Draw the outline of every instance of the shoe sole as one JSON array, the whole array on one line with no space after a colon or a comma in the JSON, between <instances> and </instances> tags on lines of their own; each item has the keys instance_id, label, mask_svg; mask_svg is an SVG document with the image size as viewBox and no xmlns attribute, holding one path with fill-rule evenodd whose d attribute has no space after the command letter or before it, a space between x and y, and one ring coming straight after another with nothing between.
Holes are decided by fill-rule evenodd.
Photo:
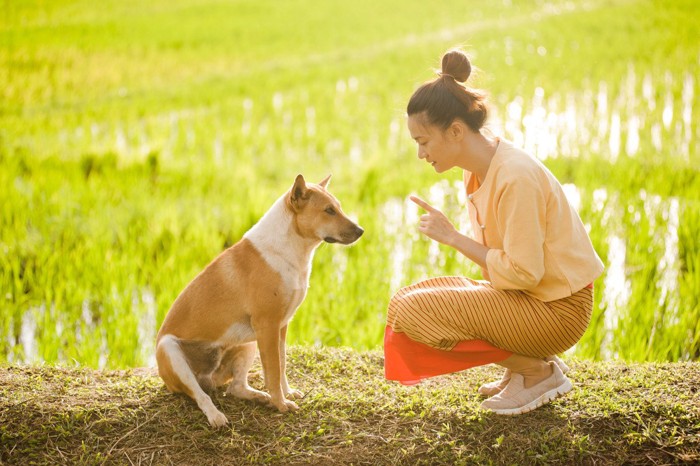
<instances>
[{"instance_id":1,"label":"shoe sole","mask_svg":"<svg viewBox=\"0 0 700 466\"><path fill-rule=\"evenodd\" d=\"M509 416L523 414L538 408L571 391L573 387L570 381L567 378L560 386L546 392L531 402L523 406L517 408L499 409L487 408L491 411L500 415L507 415Z\"/></svg>"}]
</instances>

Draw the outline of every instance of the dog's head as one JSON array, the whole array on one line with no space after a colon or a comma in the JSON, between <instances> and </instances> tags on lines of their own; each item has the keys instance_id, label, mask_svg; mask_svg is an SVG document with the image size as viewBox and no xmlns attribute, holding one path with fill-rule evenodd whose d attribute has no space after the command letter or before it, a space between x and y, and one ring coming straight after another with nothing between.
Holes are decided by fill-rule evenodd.
<instances>
[{"instance_id":1,"label":"dog's head","mask_svg":"<svg viewBox=\"0 0 700 466\"><path fill-rule=\"evenodd\" d=\"M341 208L339 201L326 190L330 177L330 175L317 184L307 184L302 175L298 175L289 193L288 204L294 215L296 228L301 236L320 240L330 243L352 244L363 234L364 230L345 215Z\"/></svg>"}]
</instances>

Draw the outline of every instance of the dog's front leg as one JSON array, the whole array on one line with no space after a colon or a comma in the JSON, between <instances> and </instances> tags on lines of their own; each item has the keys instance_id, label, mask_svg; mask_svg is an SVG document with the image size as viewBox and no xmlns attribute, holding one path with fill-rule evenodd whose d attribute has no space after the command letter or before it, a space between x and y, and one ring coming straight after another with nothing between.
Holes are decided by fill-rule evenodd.
<instances>
[{"instance_id":1,"label":"dog's front leg","mask_svg":"<svg viewBox=\"0 0 700 466\"><path fill-rule=\"evenodd\" d=\"M281 385L284 396L293 399L298 399L303 397L303 393L296 389L290 388L286 374L286 342L287 324L280 331L279 354L281 365Z\"/></svg>"},{"instance_id":2,"label":"dog's front leg","mask_svg":"<svg viewBox=\"0 0 700 466\"><path fill-rule=\"evenodd\" d=\"M280 330L278 326L267 322L263 322L252 320L252 324L256 334L264 375L266 387L271 397L271 403L281 412L286 412L290 410L297 410L298 406L292 401L286 399L282 389L281 382L282 364L279 351L280 341Z\"/></svg>"}]
</instances>

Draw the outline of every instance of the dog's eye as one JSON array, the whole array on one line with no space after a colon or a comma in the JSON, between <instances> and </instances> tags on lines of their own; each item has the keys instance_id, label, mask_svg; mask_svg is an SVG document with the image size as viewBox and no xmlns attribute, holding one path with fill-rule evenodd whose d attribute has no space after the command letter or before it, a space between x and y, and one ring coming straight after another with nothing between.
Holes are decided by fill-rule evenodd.
<instances>
[{"instance_id":1,"label":"dog's eye","mask_svg":"<svg viewBox=\"0 0 700 466\"><path fill-rule=\"evenodd\" d=\"M336 210L332 207L327 207L325 210L326 213L330 215L336 215Z\"/></svg>"}]
</instances>

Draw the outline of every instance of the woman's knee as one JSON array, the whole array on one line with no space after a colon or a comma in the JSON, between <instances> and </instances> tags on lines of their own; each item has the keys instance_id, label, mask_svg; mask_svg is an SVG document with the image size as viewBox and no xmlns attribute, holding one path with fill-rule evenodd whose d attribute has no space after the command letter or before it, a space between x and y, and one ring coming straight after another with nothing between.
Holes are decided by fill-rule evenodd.
<instances>
[{"instance_id":1,"label":"woman's knee","mask_svg":"<svg viewBox=\"0 0 700 466\"><path fill-rule=\"evenodd\" d=\"M411 289L407 287L399 290L390 300L389 306L401 308L411 311L418 310L423 306L419 299L420 290Z\"/></svg>"},{"instance_id":2,"label":"woman's knee","mask_svg":"<svg viewBox=\"0 0 700 466\"><path fill-rule=\"evenodd\" d=\"M404 288L391 297L388 306L388 320L399 321L404 325L414 323L422 313L419 303L413 291L403 292Z\"/></svg>"}]
</instances>

